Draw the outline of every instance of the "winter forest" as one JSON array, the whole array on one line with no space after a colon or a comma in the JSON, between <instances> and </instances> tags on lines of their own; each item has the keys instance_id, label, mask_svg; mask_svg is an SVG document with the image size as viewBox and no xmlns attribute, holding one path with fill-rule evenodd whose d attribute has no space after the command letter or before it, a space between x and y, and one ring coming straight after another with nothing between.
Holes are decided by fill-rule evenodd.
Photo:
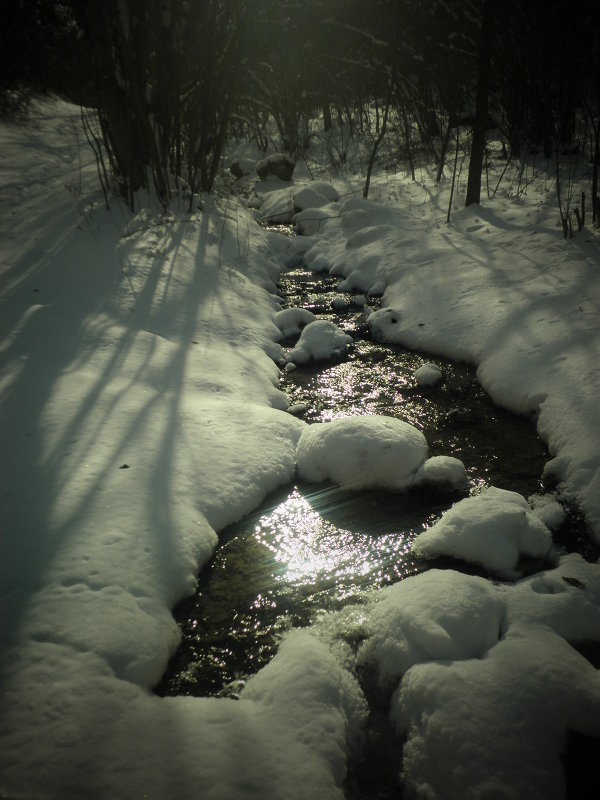
<instances>
[{"instance_id":1,"label":"winter forest","mask_svg":"<svg viewBox=\"0 0 600 800\"><path fill-rule=\"evenodd\" d=\"M600 793L600 119L600 16L596 1L437 0L12 0L0 14L0 800L589 800Z\"/></svg>"}]
</instances>

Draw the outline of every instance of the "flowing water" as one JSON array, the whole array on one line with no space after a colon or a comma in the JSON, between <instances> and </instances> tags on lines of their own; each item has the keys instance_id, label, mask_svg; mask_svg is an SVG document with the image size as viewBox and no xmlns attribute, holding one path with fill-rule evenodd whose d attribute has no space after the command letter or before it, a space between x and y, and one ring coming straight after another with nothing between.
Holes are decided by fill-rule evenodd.
<instances>
[{"instance_id":1,"label":"flowing water","mask_svg":"<svg viewBox=\"0 0 600 800\"><path fill-rule=\"evenodd\" d=\"M309 485L298 482L271 495L256 512L221 533L219 548L199 576L197 593L178 606L174 613L184 632L182 644L157 691L162 694L234 694L247 676L265 664L274 654L280 634L291 627L308 624L318 612L360 601L365 592L404 578L426 567L410 558L410 543L419 532L433 523L453 502L490 484L526 495L546 491L541 475L548 455L531 421L498 408L483 391L472 367L371 341L366 320L368 310L351 305L343 311L332 311L332 300L339 296L333 279L298 268L282 275L281 290L285 306L302 306L335 322L353 335L356 343L346 359L302 366L291 372L282 372L281 382L291 404L305 404L304 419L310 423L353 414L383 414L397 417L420 428L428 440L431 455L454 455L465 463L469 484L465 493L423 489L399 493L376 491L347 493L332 485ZM441 366L445 379L435 387L417 387L412 374L427 359ZM570 528L576 550L580 534Z\"/></svg>"},{"instance_id":2,"label":"flowing water","mask_svg":"<svg viewBox=\"0 0 600 800\"><path fill-rule=\"evenodd\" d=\"M182 629L182 643L156 692L163 695L236 696L247 677L273 658L280 635L291 627L307 625L321 612L360 602L370 592L428 567L411 559L410 542L457 500L490 484L526 495L548 491L541 476L549 456L531 421L498 408L481 389L473 367L375 342L369 338L366 318L376 301L369 298L370 310L350 304L344 311L332 311L332 300L339 296L333 279L298 268L282 275L281 290L285 306L303 306L343 327L356 341L351 353L341 360L298 367L294 372L282 372L281 386L292 404L304 404L303 418L308 422L321 422L348 415L377 414L395 416L420 428L429 442L430 455L452 455L464 461L469 485L463 493L420 488L402 493L375 491L347 493L330 484L312 485L297 482L269 496L257 511L221 533L219 548L200 574L196 594L182 602L173 612ZM371 770L351 771L349 797L397 797L397 774L385 772L396 759L387 759L382 744L389 738L384 714L373 713L372 728L382 727L382 735L372 737ZM588 541L583 521L572 513L557 540L567 550L585 551ZM412 373L426 360L439 364L445 377L439 385L423 388L416 385Z\"/></svg>"}]
</instances>

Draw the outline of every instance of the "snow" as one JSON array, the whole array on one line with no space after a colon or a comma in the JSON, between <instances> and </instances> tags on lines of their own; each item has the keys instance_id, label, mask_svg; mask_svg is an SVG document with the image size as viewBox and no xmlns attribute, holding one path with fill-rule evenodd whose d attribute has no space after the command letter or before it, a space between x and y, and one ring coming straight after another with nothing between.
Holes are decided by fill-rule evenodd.
<instances>
[{"instance_id":1,"label":"snow","mask_svg":"<svg viewBox=\"0 0 600 800\"><path fill-rule=\"evenodd\" d=\"M284 337L290 337L299 335L302 329L308 324L315 321L316 317L312 312L307 309L301 308L288 308L277 312L274 317L274 321Z\"/></svg>"},{"instance_id":2,"label":"snow","mask_svg":"<svg viewBox=\"0 0 600 800\"><path fill-rule=\"evenodd\" d=\"M304 429L298 442L296 458L299 473L302 478L314 482L330 480L346 489L377 487L396 489L406 488L427 456L427 442L422 433L413 426L396 418L375 416L341 417L326 423L316 423Z\"/></svg>"},{"instance_id":3,"label":"snow","mask_svg":"<svg viewBox=\"0 0 600 800\"><path fill-rule=\"evenodd\" d=\"M422 386L432 386L438 383L442 379L443 375L440 367L432 363L426 363L416 369L414 375L417 385Z\"/></svg>"},{"instance_id":4,"label":"snow","mask_svg":"<svg viewBox=\"0 0 600 800\"><path fill-rule=\"evenodd\" d=\"M304 742L296 728L300 708L314 708L297 685L278 681L280 695L297 697L284 712L271 710L265 700L160 699L149 694L179 642L179 631L169 611L178 599L193 589L199 569L212 553L220 529L249 512L273 489L293 479L296 445L304 423L284 412L288 402L278 389L276 303L271 293L280 267L270 252L268 236L238 204L224 212L205 197L201 213L141 211L133 217L117 203L107 211L96 187L95 162L85 149L80 173L77 159L78 108L47 100L35 106L35 124L25 128L3 122L3 206L13 210L1 220L2 387L1 412L3 523L0 559L1 640L0 793L11 796L115 798L193 796L224 798L290 795L290 774L302 783L293 796L340 798L346 749L343 698L358 691L345 674L337 693L322 691L313 731L320 740L337 730L327 754ZM313 658L309 684L320 674L333 681L331 663L318 648L307 649ZM78 178L78 191L64 188Z\"/></svg>"},{"instance_id":5,"label":"snow","mask_svg":"<svg viewBox=\"0 0 600 800\"><path fill-rule=\"evenodd\" d=\"M315 181L301 189L293 194L293 201L294 207L298 212L309 208L319 208L332 202L336 202L339 198L338 193L332 185L322 182Z\"/></svg>"},{"instance_id":6,"label":"snow","mask_svg":"<svg viewBox=\"0 0 600 800\"><path fill-rule=\"evenodd\" d=\"M600 642L600 567L574 554L562 558L556 568L511 584L494 584L486 579L449 570L430 570L382 590L365 606L347 609L325 620L321 633L327 639L361 640L355 662L361 673L374 675L381 689L391 695L390 718L398 736L398 771L403 764L402 779L410 796L442 799L455 797L564 798L565 784L562 760L568 730L600 737L600 678L597 670L573 647L584 642Z\"/></svg>"},{"instance_id":7,"label":"snow","mask_svg":"<svg viewBox=\"0 0 600 800\"><path fill-rule=\"evenodd\" d=\"M353 339L340 328L328 320L317 319L304 327L297 343L291 350L288 356L289 360L298 364L302 364L312 361L325 361L335 357L343 356L354 343Z\"/></svg>"},{"instance_id":8,"label":"snow","mask_svg":"<svg viewBox=\"0 0 600 800\"><path fill-rule=\"evenodd\" d=\"M434 456L426 460L419 469L416 474L414 480L415 484L447 485L453 488L458 489L466 487L467 479L466 471L463 462L456 458L451 456Z\"/></svg>"},{"instance_id":9,"label":"snow","mask_svg":"<svg viewBox=\"0 0 600 800\"><path fill-rule=\"evenodd\" d=\"M292 220L298 233L308 236L318 233L323 229L326 222L336 214L336 209L331 209L328 205L318 208L307 208L293 215Z\"/></svg>"},{"instance_id":10,"label":"snow","mask_svg":"<svg viewBox=\"0 0 600 800\"><path fill-rule=\"evenodd\" d=\"M504 605L487 580L473 576L466 576L450 570L444 571L432 569L420 575L407 578L382 592L382 600L374 605L369 622L369 629L373 633L360 648L357 659L359 666L376 668L379 682L389 685L401 678L414 664L435 660L481 658L498 640L500 627L504 616ZM469 619L469 625L465 626L465 619Z\"/></svg>"},{"instance_id":11,"label":"snow","mask_svg":"<svg viewBox=\"0 0 600 800\"><path fill-rule=\"evenodd\" d=\"M382 308L370 314L369 321L374 338L476 364L478 377L487 393L499 404L519 413L536 416L538 431L556 460L548 467L571 497L575 497L600 540L600 368L600 328L599 243L596 235L587 232L570 240L562 240L551 193L546 190L518 202L506 197L486 198L483 206L454 209L449 226L442 208L432 211L427 185L409 181L402 183L403 208L353 197L339 203L337 216L324 220L305 258L307 265L328 263L331 274L343 276L345 289L355 288L367 294L383 294Z\"/></svg>"},{"instance_id":12,"label":"snow","mask_svg":"<svg viewBox=\"0 0 600 800\"><path fill-rule=\"evenodd\" d=\"M0 242L0 411L2 526L0 549L0 795L59 798L205 797L211 800L249 800L260 797L343 799L347 759L358 751L368 709L356 677L375 680L398 738L396 763L408 796L438 800L460 797L560 800L565 790L561 758L569 730L600 738L600 672L582 653L600 643L600 565L552 552L550 531L564 519L563 502L575 501L600 541L600 252L597 234L589 230L563 242L553 196L541 185L516 199L499 193L468 209L455 208L447 226L448 185L384 174L373 176L370 201L360 198L361 182L346 175L311 182L297 164L294 183L258 181L245 209L235 198L202 199L202 210L187 214L187 197L165 214L142 196L135 216L115 201L105 210L92 155L85 144L77 107L51 99L35 102L29 124L1 121ZM283 312L273 295L281 266L300 262L339 277L338 291L384 297L369 319L374 337L476 364L480 381L496 402L532 418L552 454L545 471L559 480L556 493L528 498L493 487L460 501L415 539L414 553L472 560L503 581L437 569L422 572L285 637L275 658L233 698L160 698L150 694L180 638L170 610L193 587L199 570L212 553L222 528L253 510L269 492L294 478L401 490L422 482L461 489L465 465L448 455L428 458L427 443L418 429L390 417L347 417L307 426L278 388L283 352L276 340L303 331L285 371L309 359L341 356L353 341L342 330L300 308ZM293 219L305 236L289 239L261 230L255 218L291 221L296 197L305 189L320 208L306 207ZM553 559L554 567L519 578L521 558Z\"/></svg>"},{"instance_id":13,"label":"snow","mask_svg":"<svg viewBox=\"0 0 600 800\"><path fill-rule=\"evenodd\" d=\"M404 750L404 780L417 797L537 798L542 799L565 797L565 781L560 753L564 749L568 729L598 734L600 699L597 671L565 641L548 630L516 625L483 658L420 665L408 671L392 703L391 717L399 734L409 734Z\"/></svg>"},{"instance_id":14,"label":"snow","mask_svg":"<svg viewBox=\"0 0 600 800\"><path fill-rule=\"evenodd\" d=\"M478 495L466 498L453 505L435 524L417 536L412 547L413 554L427 558L449 556L481 565L490 572L505 577L515 577L518 573L519 560L523 557L541 559L549 557L552 546L552 539L550 531L537 514L532 511L525 498L517 493L489 486Z\"/></svg>"}]
</instances>

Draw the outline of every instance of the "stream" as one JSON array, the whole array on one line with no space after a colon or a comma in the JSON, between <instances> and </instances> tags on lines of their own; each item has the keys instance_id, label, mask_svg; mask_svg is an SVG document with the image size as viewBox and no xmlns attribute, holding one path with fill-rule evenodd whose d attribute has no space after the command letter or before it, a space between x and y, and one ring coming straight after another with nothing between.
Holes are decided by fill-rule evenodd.
<instances>
[{"instance_id":1,"label":"stream","mask_svg":"<svg viewBox=\"0 0 600 800\"><path fill-rule=\"evenodd\" d=\"M330 484L311 485L299 481L270 495L254 513L222 532L216 553L200 574L196 594L180 603L173 613L182 630L182 643L156 692L161 695L237 696L246 679L274 657L280 636L292 627L308 625L321 613L363 600L372 591L430 567L411 558L410 545L416 535L431 524L456 501L490 484L527 496L552 490L542 477L544 464L550 457L531 420L511 414L495 405L480 386L473 367L370 340L366 316L379 305L376 298L368 298L368 309L355 305L347 294L347 308L334 310L331 302L342 295L336 289L338 279L297 267L281 274L280 287L284 307L302 306L335 323L353 336L355 345L345 359L301 366L281 374L281 386L291 405L306 409L298 414L307 422L321 422L348 415L381 414L397 417L421 429L428 441L430 455L452 455L464 461L469 483L464 491L419 488L400 493L381 491L345 492ZM370 772L360 775L350 770L348 797L398 797L397 775L386 775L385 762L392 763L379 744L387 738L382 734L365 762L372 764ZM558 547L585 553L591 546L584 521L572 509L555 539ZM417 387L412 373L427 360L440 366L444 379L433 387ZM373 727L382 729L384 714L373 713ZM473 573L474 569L461 564L459 568ZM284 349L295 341L283 341Z\"/></svg>"}]
</instances>

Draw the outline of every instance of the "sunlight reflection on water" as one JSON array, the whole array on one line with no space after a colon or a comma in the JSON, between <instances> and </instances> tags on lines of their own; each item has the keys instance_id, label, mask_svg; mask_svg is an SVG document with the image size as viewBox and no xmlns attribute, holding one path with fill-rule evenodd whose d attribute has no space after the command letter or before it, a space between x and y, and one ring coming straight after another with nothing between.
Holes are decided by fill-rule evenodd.
<instances>
[{"instance_id":1,"label":"sunlight reflection on water","mask_svg":"<svg viewBox=\"0 0 600 800\"><path fill-rule=\"evenodd\" d=\"M379 585L393 575L398 579L403 571L409 574L410 568L402 570L402 561L406 560L409 547L407 538L401 534L380 534L376 536L367 533L341 529L323 517L295 487L289 496L271 512L261 517L255 527L255 538L264 545L283 566L283 572L275 576L275 581L284 581L291 585L304 585L313 584L321 589L327 584L337 587L338 596L347 598L361 578L368 576Z\"/></svg>"},{"instance_id":2,"label":"sunlight reflection on water","mask_svg":"<svg viewBox=\"0 0 600 800\"><path fill-rule=\"evenodd\" d=\"M292 626L308 625L318 612L365 601L372 592L424 569L410 557L410 543L419 532L433 523L460 495L422 489L399 493L377 491L352 493L327 484L316 486L298 485L276 492L253 514L220 534L220 546L200 574L197 594L182 603L174 613L182 628L182 643L157 693L211 695L231 692L231 682L254 672L275 654L279 636ZM472 494L491 484L527 495L542 489L541 476L547 454L531 422L497 408L482 390L471 367L434 357L444 373L444 380L435 387L418 387L413 373L427 359L421 354L369 341L365 333L366 313L350 309L341 316L332 312L331 299L339 294L332 278L297 272L288 277L287 304L305 306L354 331L355 344L348 356L338 363L308 364L281 376L281 387L292 404L305 403L304 421L315 423L350 415L382 414L396 417L421 429L428 440L430 455L452 455L464 461Z\"/></svg>"}]
</instances>

